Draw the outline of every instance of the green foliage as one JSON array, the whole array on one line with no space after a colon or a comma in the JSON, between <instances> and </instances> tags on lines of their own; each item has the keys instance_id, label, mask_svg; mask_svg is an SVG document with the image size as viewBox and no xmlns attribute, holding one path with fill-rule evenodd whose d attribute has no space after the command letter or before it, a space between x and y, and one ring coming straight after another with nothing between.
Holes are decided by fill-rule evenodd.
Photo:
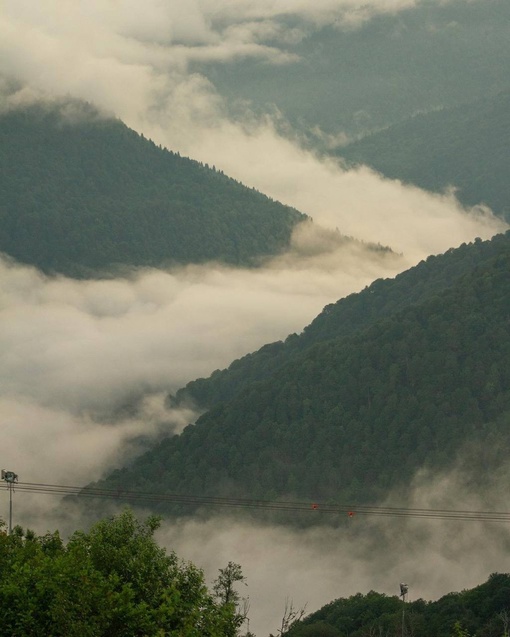
<instances>
[{"instance_id":1,"label":"green foliage","mask_svg":"<svg viewBox=\"0 0 510 637\"><path fill-rule=\"evenodd\" d=\"M487 479L487 465L505 460L501 451L507 447L510 412L510 233L485 244L479 242L450 253L437 261L445 270L463 254L459 271L434 291L437 272L434 259L395 281L379 282L361 294L323 314L297 341L304 341L302 349L293 345L292 356L282 355L276 369L268 369L266 378L237 385L230 399L218 402L180 435L166 439L127 468L114 472L103 485L113 488L267 499L283 498L335 503L371 503L385 496L389 488L406 486L419 467L446 468L460 447L470 440L484 443L482 448L494 451L494 457L481 456L469 466L475 480ZM358 330L345 328L365 312L366 320ZM386 301L378 291L379 286L387 291ZM414 298L413 286L424 293ZM432 272L430 286L422 281ZM475 253L474 265L468 257L471 250ZM349 317L335 324L335 317Z\"/></svg>"},{"instance_id":2,"label":"green foliage","mask_svg":"<svg viewBox=\"0 0 510 637\"><path fill-rule=\"evenodd\" d=\"M258 258L277 253L287 246L293 227L306 216L226 177L220 172L157 146L114 119L102 117L91 107L75 100L52 106L40 105L0 114L0 250L20 261L33 264L48 272L55 271L74 276L96 275L121 266L156 266L180 263L197 263L214 260L241 265L253 265Z\"/></svg>"},{"instance_id":3,"label":"green foliage","mask_svg":"<svg viewBox=\"0 0 510 637\"><path fill-rule=\"evenodd\" d=\"M452 637L470 637L470 633L465 629L462 626L460 621L456 621L453 627L452 633Z\"/></svg>"},{"instance_id":4,"label":"green foliage","mask_svg":"<svg viewBox=\"0 0 510 637\"><path fill-rule=\"evenodd\" d=\"M242 599L236 588L236 584L241 583L246 584L246 579L243 575L242 570L240 565L230 561L225 569L220 569L218 578L214 582L213 590L222 607L227 608L233 613L234 619L228 633L225 633L225 637L235 637L237 630L244 622L247 615L248 607L248 599ZM240 605L241 601L244 602L244 608L241 609Z\"/></svg>"},{"instance_id":5,"label":"green foliage","mask_svg":"<svg viewBox=\"0 0 510 637\"><path fill-rule=\"evenodd\" d=\"M88 533L77 531L65 545L57 532L38 537L17 527L11 536L0 534L0 618L1 634L13 637L43 636L62 637L118 637L178 635L184 637L223 637L236 634L238 624L235 612L229 604L217 603L206 588L202 572L190 563L181 563L174 553L167 554L152 538L160 520L153 517L140 523L129 510L120 515L95 524Z\"/></svg>"},{"instance_id":6,"label":"green foliage","mask_svg":"<svg viewBox=\"0 0 510 637\"><path fill-rule=\"evenodd\" d=\"M225 569L220 569L219 576L215 582L213 590L222 603L223 604L237 604L240 600L240 596L235 587L235 585L239 582L245 583L244 575L243 577L241 566L230 561Z\"/></svg>"},{"instance_id":7,"label":"green foliage","mask_svg":"<svg viewBox=\"0 0 510 637\"><path fill-rule=\"evenodd\" d=\"M472 272L475 267L483 267L483 263L497 256L508 252L508 235L500 235L489 241L478 240L447 251L444 255L431 256L406 272L399 274L395 279L377 280L361 292L349 296L327 306L300 335L292 334L286 340L266 345L259 350L233 362L227 370L217 370L208 378L202 378L191 382L172 399L177 404L191 401L203 409L212 407L218 403L232 398L251 383L277 375L279 368L292 360L313 344L343 337L347 339L386 317L392 316L417 303L423 303L456 284L464 276Z\"/></svg>"},{"instance_id":8,"label":"green foliage","mask_svg":"<svg viewBox=\"0 0 510 637\"><path fill-rule=\"evenodd\" d=\"M503 634L504 622L508 617L510 574L492 574L487 582L473 589L446 595L435 602L426 602L420 599L413 602L407 602L405 609L405 631L414 637L499 637ZM337 599L297 623L286 633L284 637L306 637L310 636L353 637L400 635L402 623L402 601L395 596L391 597L371 591L367 595L357 594L348 598Z\"/></svg>"}]
</instances>

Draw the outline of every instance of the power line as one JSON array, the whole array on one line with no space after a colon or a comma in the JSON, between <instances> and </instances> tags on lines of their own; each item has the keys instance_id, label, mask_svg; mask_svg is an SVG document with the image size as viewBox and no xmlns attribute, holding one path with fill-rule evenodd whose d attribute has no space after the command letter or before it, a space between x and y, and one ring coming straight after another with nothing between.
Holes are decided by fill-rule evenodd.
<instances>
[{"instance_id":1,"label":"power line","mask_svg":"<svg viewBox=\"0 0 510 637\"><path fill-rule=\"evenodd\" d=\"M198 505L279 511L342 514L351 518L357 515L362 515L446 520L510 522L510 512L416 508L332 504L312 502L257 500L245 498L222 497L126 490L122 489L108 489L96 487L85 487L39 483L17 482L16 491L39 494L110 499L143 503L168 503L192 506Z\"/></svg>"}]
</instances>

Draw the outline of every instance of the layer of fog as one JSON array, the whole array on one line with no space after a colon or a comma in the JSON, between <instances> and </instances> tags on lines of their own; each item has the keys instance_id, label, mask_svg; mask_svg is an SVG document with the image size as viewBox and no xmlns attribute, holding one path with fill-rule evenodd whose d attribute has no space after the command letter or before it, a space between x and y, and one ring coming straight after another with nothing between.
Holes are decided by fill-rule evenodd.
<instances>
[{"instance_id":1,"label":"layer of fog","mask_svg":"<svg viewBox=\"0 0 510 637\"><path fill-rule=\"evenodd\" d=\"M292 251L256 270L241 270L213 264L188 267L173 271L141 270L119 279L75 281L64 277L46 277L33 268L0 261L0 349L3 363L0 367L0 417L5 431L0 462L18 473L23 481L82 484L123 462L155 436L177 432L197 417L190 411L174 411L167 406L164 397L194 379L229 365L233 360L266 344L298 332L320 312L324 305L361 288L380 276L391 276L408 265L405 260L394 254L368 250L362 244L344 242L336 233L327 233L310 224L297 232Z\"/></svg>"},{"instance_id":2,"label":"layer of fog","mask_svg":"<svg viewBox=\"0 0 510 637\"><path fill-rule=\"evenodd\" d=\"M301 330L324 306L382 276L390 276L423 258L479 236L486 239L505 227L485 210L463 211L451 192L438 197L386 180L367 170L347 171L338 164L322 160L280 135L273 118L254 118L247 107L235 121L227 116L228 107L205 76L189 71L190 63L249 56L272 64L293 64L285 49L273 43L304 37L319 24L336 20L338 28L350 28L376 11L393 11L415 4L410 0L285 2L285 16L298 16L300 25L290 30L279 17L281 2L199 2L183 4L175 2L124 3L93 2L64 7L60 2L5 1L0 19L0 74L20 82L23 88L9 97L10 105L66 94L91 101L157 142L220 168L233 177L313 216L316 222L357 238L389 245L405 256L369 255L359 247L331 249L313 235L298 236L292 253L253 273L212 265L169 272L145 271L111 281L77 281L47 278L32 269L0 263L0 352L0 417L3 427L1 467L17 471L22 481L84 484L119 464L155 436L179 430L196 415L167 410L164 395L262 345ZM391 593L404 577L410 583L412 596L431 595L476 583L500 565L498 541L481 543L476 527L455 538L466 556L475 545L481 560L455 566L441 523L432 523L426 564L419 561L425 550L406 550L416 529L381 532L381 543L402 550L394 565L363 559L364 539L342 543L339 530L295 532L235 523L225 526L225 520L202 525L197 522L165 530L168 543L212 572L232 559L243 564L250 586L254 621L263 633L275 629L287 594L299 605L309 601L309 610L336 596L374 588ZM15 521L44 529L59 526L59 503L19 492L16 496ZM0 515L7 510L4 496Z\"/></svg>"},{"instance_id":3,"label":"layer of fog","mask_svg":"<svg viewBox=\"0 0 510 637\"><path fill-rule=\"evenodd\" d=\"M436 202L448 209L448 203L416 191L425 203L420 209L427 225L430 244L420 251L418 247L426 231L419 225L409 239L411 259L344 240L340 234L308 223L296 229L290 251L255 270L241 270L213 264L185 267L174 271L141 270L119 279L75 281L64 277L46 277L35 269L0 261L0 349L3 355L0 370L0 418L12 432L3 443L4 460L27 481L88 483L91 467L96 474L122 463L154 436L178 432L197 415L168 409L164 397L197 377L205 376L263 345L302 330L327 304L364 287L376 278L392 276L433 252L441 251L445 242L444 217L433 214ZM448 245L477 236L490 237L500 225L492 219L462 216L455 205L450 206Z\"/></svg>"},{"instance_id":4,"label":"layer of fog","mask_svg":"<svg viewBox=\"0 0 510 637\"><path fill-rule=\"evenodd\" d=\"M318 527L301 530L240 521L234 518L222 517L202 522L164 523L158 539L167 547L204 568L210 582L216 577L218 569L233 561L242 565L248 586L238 586L239 593L250 600L250 629L259 637L266 637L279 629L287 600L292 601L295 609L306 608L307 615L335 599L373 590L390 595L399 595L399 582L409 584L409 602L420 598L431 600L453 591L458 591L481 584L494 572L507 572L510 535L506 523L466 521L386 518L357 515L346 519L336 528L319 524L330 515L311 510L308 516L317 515ZM454 469L439 476L419 474L406 500L400 495L388 500L388 505L461 510L507 510L506 493L509 482L508 470L498 475L498 480L484 491L474 489L468 475Z\"/></svg>"},{"instance_id":5,"label":"layer of fog","mask_svg":"<svg viewBox=\"0 0 510 637\"><path fill-rule=\"evenodd\" d=\"M160 545L202 568L210 585L217 576L219 570L232 561L241 565L247 586L238 585L239 595L249 599L249 629L259 637L277 634L287 602L291 602L295 609L306 609L307 614L336 599L374 590L389 595L399 595L399 582L405 581L409 587L409 601L420 599L432 600L453 591L460 591L481 584L494 572L509 572L507 558L510 548L510 536L507 523L370 516L356 513L352 517L327 513L310 507L310 511L296 514L306 522L312 515L317 525L301 529L257 520L256 513L244 520L237 514L216 510L209 519L164 520L155 537ZM391 494L385 504L391 506L466 511L506 511L510 477L505 463L485 477L484 485L474 480L469 468L486 452L474 446L453 460L450 469L442 473L419 472L408 489ZM86 528L95 521L98 512L85 506L78 509L70 502L62 503L51 496L33 495L18 490L14 495L14 522L31 526L40 532L59 528L66 536L78 528ZM96 478L93 461L89 467L89 479ZM58 423L47 430L51 433L60 433ZM142 520L151 511L137 510ZM108 512L115 513L121 510L116 504Z\"/></svg>"},{"instance_id":6,"label":"layer of fog","mask_svg":"<svg viewBox=\"0 0 510 637\"><path fill-rule=\"evenodd\" d=\"M274 64L286 63L290 59L285 50L286 44L306 37L312 29L329 24L339 29L352 28L380 13L394 13L417 5L419 0L317 0L313 3L302 0L244 0L240 2L229 0L191 0L184 6L175 0L149 0L143 3L112 3L105 0L96 0L65 7L55 0L48 0L43 7L34 0L5 0L1 26L4 46L10 56L5 62L15 73L29 72L30 60L16 56L30 36L29 48L42 47L42 55L58 54L58 47L68 47L75 63L80 63L90 52L105 64L113 64L119 59L134 66L141 64L182 69L192 61L227 61L242 57L250 57ZM71 61L60 59L60 70ZM95 37L90 41L91 31Z\"/></svg>"},{"instance_id":7,"label":"layer of fog","mask_svg":"<svg viewBox=\"0 0 510 637\"><path fill-rule=\"evenodd\" d=\"M295 37L294 31L280 17L293 16L310 31L325 23L343 24L382 11L396 11L416 4L410 0L320 2L312 4L295 0L284 4L272 2L210 3L206 1L191 3L184 12L177 2L151 2L137 10L135 6L114 5L97 0L86 7L77 5L63 9L59 3L47 3L43 13L35 2L8 2L0 23L0 74L18 80L23 88L8 98L11 104L64 94L89 100L124 120L127 124L165 146L209 164L279 200L312 215L315 220L362 240L384 243L414 259L447 248L498 227L487 211L479 210L466 215L451 193L436 197L385 179L366 169L345 171L339 163L318 158L301 147L298 141L280 136L281 123L271 116L255 117L247 106L238 110L236 120L228 116L228 106L204 74L190 71L190 62L215 50L214 56L227 61L240 55L263 59L271 50L272 62L292 64L292 60L283 60L285 37ZM278 50L264 44L269 38L282 43Z\"/></svg>"}]
</instances>

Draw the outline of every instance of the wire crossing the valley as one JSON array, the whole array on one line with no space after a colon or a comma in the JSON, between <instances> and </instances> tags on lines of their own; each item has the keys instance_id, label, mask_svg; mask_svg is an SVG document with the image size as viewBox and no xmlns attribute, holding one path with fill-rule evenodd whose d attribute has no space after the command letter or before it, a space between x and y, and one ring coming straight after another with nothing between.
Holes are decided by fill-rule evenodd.
<instances>
[{"instance_id":1,"label":"wire crossing the valley","mask_svg":"<svg viewBox=\"0 0 510 637\"><path fill-rule=\"evenodd\" d=\"M510 522L510 512L498 511L460 510L419 508L348 505L312 502L258 500L254 499L189 495L91 487L85 487L24 482L18 482L15 486L16 491L45 495L73 496L128 501L142 504L159 503L171 503L185 505L196 505L296 512L324 513L346 515L350 518L361 515L432 519L489 522Z\"/></svg>"}]
</instances>

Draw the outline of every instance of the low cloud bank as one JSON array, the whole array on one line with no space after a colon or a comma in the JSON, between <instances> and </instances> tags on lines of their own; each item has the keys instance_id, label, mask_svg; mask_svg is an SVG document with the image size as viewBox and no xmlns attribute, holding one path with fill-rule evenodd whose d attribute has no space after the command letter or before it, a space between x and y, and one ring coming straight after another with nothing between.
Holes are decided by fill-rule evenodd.
<instances>
[{"instance_id":1,"label":"low cloud bank","mask_svg":"<svg viewBox=\"0 0 510 637\"><path fill-rule=\"evenodd\" d=\"M332 232L321 233L312 225L300 230L292 251L256 270L232 269L215 264L192 266L169 271L137 270L124 278L76 281L65 277L49 277L32 268L0 259L0 349L3 363L0 367L0 417L5 435L0 462L2 467L17 472L22 481L74 485L86 484L125 462L159 437L179 432L199 415L188 409L170 409L164 398L194 378L205 376L265 344L298 332L318 314L324 305L362 288L380 275L393 275L407 265L402 258L392 254L371 251L360 244L347 242ZM54 506L23 495L16 507L21 524L33 524L42 509ZM41 517L49 524L53 513Z\"/></svg>"},{"instance_id":2,"label":"low cloud bank","mask_svg":"<svg viewBox=\"0 0 510 637\"><path fill-rule=\"evenodd\" d=\"M506 558L510 549L510 537L506 523L369 516L338 516L331 527L331 515L312 509L302 516L315 516L316 527L300 529L217 512L214 518L173 521L165 520L156 538L161 545L203 568L210 584L230 560L241 564L248 586L239 588L239 593L250 600L250 629L259 637L266 637L279 628L286 603L290 599L295 609L305 608L308 614L335 599L373 590L390 595L399 595L399 582L404 581L409 585L409 600L423 599L432 600L450 592L473 587L485 581L492 572L506 572ZM500 467L491 483L474 490L470 471L455 469L436 476L420 472L407 494L395 494L388 499L386 505L441 509L505 511L509 482L508 468ZM35 528L41 533L59 527L66 535L78 528L85 528L97 519L97 513L86 508L87 500L80 500L81 507L75 509L70 502L63 504L55 497L18 491L14 495L14 522ZM54 443L64 452L66 425L54 420L54 414L47 413L54 423L46 431L63 436L63 441ZM93 480L108 451L108 438L104 437L106 448L98 453L98 462L89 464L88 479ZM25 422L29 414L25 411L14 425ZM45 458L41 456L40 475L44 475ZM151 512L138 511L141 518ZM111 513L121 510L112 504ZM7 490L2 500L7 503ZM72 473L71 457L68 469Z\"/></svg>"},{"instance_id":3,"label":"low cloud bank","mask_svg":"<svg viewBox=\"0 0 510 637\"><path fill-rule=\"evenodd\" d=\"M399 595L399 582L408 582L410 602L419 598L431 600L450 592L473 587L485 581L492 572L505 572L510 541L507 524L491 522L388 518L355 515L336 528L321 525L320 511L311 511L310 515L318 514L316 528L298 530L223 517L204 522L165 523L159 537L163 544L203 567L212 581L218 570L231 560L241 564L248 581L248 588L241 587L239 593L250 598L250 629L260 637L275 634L280 625L287 598L296 608L304 608L310 613L335 599L373 590L390 595ZM466 490L466 484L470 479L470 474L454 470L439 476L420 474L405 500L401 495L389 499L388 505L399 506L470 510L505 510L509 480L508 471L499 472L498 481L486 489Z\"/></svg>"},{"instance_id":4,"label":"low cloud bank","mask_svg":"<svg viewBox=\"0 0 510 637\"><path fill-rule=\"evenodd\" d=\"M228 365L233 359L304 328L324 306L380 277L392 276L422 259L478 237L487 238L508 227L485 210L463 210L451 192L438 197L384 178L367 169L345 170L341 164L319 158L279 133L273 117L255 117L247 107L233 119L225 102L205 76L196 71L198 63L248 56L270 63L293 64L292 57L273 43L302 38L319 25L338 19L338 28L351 28L377 11L394 11L414 5L414 0L291 2L262 2L200 1L188 3L149 1L140 10L99 0L70 7L55 1L42 4L29 0L7 1L0 17L0 70L4 108L67 94L90 101L161 144L209 164L283 202L313 216L316 228L297 230L290 252L252 272L212 264L169 271L145 270L109 281L83 281L46 277L35 270L0 260L0 417L3 424L1 467L18 472L22 481L84 485L122 463L158 436L181 430L197 414L168 410L163 397L189 381ZM311 610L333 598L373 588L393 594L402 578L409 582L411 597L432 596L475 584L501 566L507 539L499 527L433 521L377 524L356 518L345 532L325 527L301 532L227 519L165 526L161 536L169 546L205 567L210 577L230 560L241 562L249 581L254 631L261 636L278 627L286 596ZM45 530L61 523L61 506L51 496L15 494L15 522ZM347 244L323 228L390 247L401 256L369 251L359 244ZM78 518L65 520L66 529L81 526ZM291 30L281 18L298 16ZM5 490L0 512L5 517L8 505ZM378 551L374 553L373 534L378 534ZM426 493L420 486L416 502Z\"/></svg>"},{"instance_id":5,"label":"low cloud bank","mask_svg":"<svg viewBox=\"0 0 510 637\"><path fill-rule=\"evenodd\" d=\"M229 115L230 107L198 66L209 58L226 62L240 56L292 64L283 46L288 39L303 37L327 23L346 29L381 12L393 13L417 5L415 0L374 0L370 2L355 0L324 0L312 4L297 0L286 2L243 2L196 0L183 10L180 3L152 1L139 10L98 0L70 8L51 1L43 10L34 1L8 2L0 19L0 76L11 79L2 86L12 107L37 98L67 95L88 100L125 121L129 126L171 149L216 166L237 179L311 215L317 222L362 240L386 244L414 261L478 236L487 237L505 227L486 210L464 211L452 194L434 196L383 178L366 168L346 170L337 162L321 159L301 147L298 140L281 136L278 115L255 116L248 105L238 105L236 117ZM12 81L23 87L13 92Z\"/></svg>"}]
</instances>

